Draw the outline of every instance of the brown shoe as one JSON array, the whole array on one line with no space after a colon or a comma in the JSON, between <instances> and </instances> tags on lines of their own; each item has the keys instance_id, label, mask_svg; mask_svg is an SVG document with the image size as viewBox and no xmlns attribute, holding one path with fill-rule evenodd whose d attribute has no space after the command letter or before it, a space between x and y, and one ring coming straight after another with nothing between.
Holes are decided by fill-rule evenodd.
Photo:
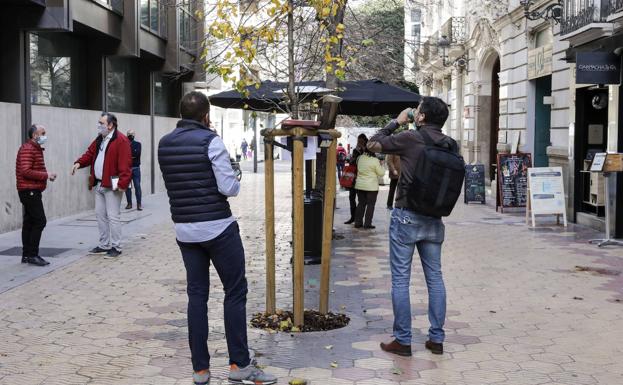
<instances>
[{"instance_id":1,"label":"brown shoe","mask_svg":"<svg viewBox=\"0 0 623 385\"><path fill-rule=\"evenodd\" d=\"M437 355L443 354L443 343L436 343L429 340L428 339L425 344L426 349L430 350L432 354L439 354Z\"/></svg>"},{"instance_id":2,"label":"brown shoe","mask_svg":"<svg viewBox=\"0 0 623 385\"><path fill-rule=\"evenodd\" d=\"M143 209L141 204L138 204L137 206L137 210L140 211L144 210Z\"/></svg>"},{"instance_id":3,"label":"brown shoe","mask_svg":"<svg viewBox=\"0 0 623 385\"><path fill-rule=\"evenodd\" d=\"M396 354L402 356L410 356L412 355L411 346L409 345L403 345L399 343L395 340L393 340L393 341L387 344L385 343L381 343L380 346L382 350L391 353Z\"/></svg>"},{"instance_id":4,"label":"brown shoe","mask_svg":"<svg viewBox=\"0 0 623 385\"><path fill-rule=\"evenodd\" d=\"M132 204L130 204L128 203L125 208L127 210L132 209Z\"/></svg>"}]
</instances>

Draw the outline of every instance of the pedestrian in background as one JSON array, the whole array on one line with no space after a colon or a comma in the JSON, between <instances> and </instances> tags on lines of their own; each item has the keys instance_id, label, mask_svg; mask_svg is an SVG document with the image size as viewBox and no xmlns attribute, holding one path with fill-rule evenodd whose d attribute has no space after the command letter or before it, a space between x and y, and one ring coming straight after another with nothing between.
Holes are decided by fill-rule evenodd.
<instances>
[{"instance_id":1,"label":"pedestrian in background","mask_svg":"<svg viewBox=\"0 0 623 385\"><path fill-rule=\"evenodd\" d=\"M378 177L384 175L385 171L381 165L379 159L370 151L364 147L364 153L357 158L357 177L355 187L357 194L358 201L355 218L355 228L374 229L372 222L374 211L379 189Z\"/></svg>"},{"instance_id":2,"label":"pedestrian in background","mask_svg":"<svg viewBox=\"0 0 623 385\"><path fill-rule=\"evenodd\" d=\"M342 143L339 143L336 150L336 165L338 177L338 181L342 176L342 172L343 172L348 154L344 147L343 147Z\"/></svg>"},{"instance_id":3,"label":"pedestrian in background","mask_svg":"<svg viewBox=\"0 0 623 385\"><path fill-rule=\"evenodd\" d=\"M224 322L230 365L229 382L243 384L274 384L277 378L264 372L250 360L247 339L247 321L246 317L247 283L245 272L245 255L238 224L231 211L227 198L238 195L241 186L232 169L229 155L221 138L209 129L210 115L210 105L206 96L199 92L191 92L183 97L180 104L181 118L175 129L159 141L158 158L168 196L177 239L187 273L188 312L187 316L194 384L199 385L209 384L210 378L210 356L208 348L208 303L210 288L210 264L214 266L221 280L225 292L224 303Z\"/></svg>"},{"instance_id":4,"label":"pedestrian in background","mask_svg":"<svg viewBox=\"0 0 623 385\"><path fill-rule=\"evenodd\" d=\"M73 176L79 168L90 167L89 190L95 190L95 208L100 236L99 244L89 252L96 254L105 253L109 256L116 257L122 253L121 243L122 229L120 214L121 204L123 194L129 186L132 175L131 171L132 159L129 139L118 130L117 118L113 114L105 112L100 115L97 125L97 137L90 145L85 153L74 163L71 173Z\"/></svg>"},{"instance_id":5,"label":"pedestrian in background","mask_svg":"<svg viewBox=\"0 0 623 385\"><path fill-rule=\"evenodd\" d=\"M246 139L243 138L242 142L240 147L242 152L243 157L246 161L247 157L247 154L248 144L246 140Z\"/></svg>"},{"instance_id":6,"label":"pedestrian in background","mask_svg":"<svg viewBox=\"0 0 623 385\"><path fill-rule=\"evenodd\" d=\"M400 174L400 157L396 155L391 154L387 154L385 158L388 168L390 180L390 186L387 201L387 209L393 209L394 197Z\"/></svg>"},{"instance_id":7,"label":"pedestrian in background","mask_svg":"<svg viewBox=\"0 0 623 385\"><path fill-rule=\"evenodd\" d=\"M23 206L22 245L22 258L21 262L38 266L45 266L50 264L39 255L40 239L47 222L42 201L42 192L47 188L47 180L54 181L58 175L54 173L48 173L45 164L42 144L47 142L46 130L43 125L33 124L28 131L28 140L19 148L16 159L16 181L19 198Z\"/></svg>"},{"instance_id":8,"label":"pedestrian in background","mask_svg":"<svg viewBox=\"0 0 623 385\"><path fill-rule=\"evenodd\" d=\"M412 326L411 306L409 289L413 256L416 247L422 264L428 291L428 316L430 324L425 347L435 354L442 354L445 336L444 327L446 312L446 292L441 269L441 249L445 234L445 228L441 218L422 214L413 207L409 193L418 171L417 165L426 155L424 151L428 145L442 146L456 152L458 147L453 139L443 134L441 130L449 115L448 107L441 99L434 97L424 97L416 110L407 109L371 138L368 148L375 152L399 155L401 164L401 174L397 188L395 207L392 211L389 230L390 246L389 252L392 282L391 292L394 317L393 331L394 341L380 344L381 350L404 356L411 356ZM419 130L405 130L397 135L392 135L401 125L405 125L412 119Z\"/></svg>"},{"instance_id":9,"label":"pedestrian in background","mask_svg":"<svg viewBox=\"0 0 623 385\"><path fill-rule=\"evenodd\" d=\"M141 143L135 140L135 130L129 130L126 135L130 141L132 161L131 174L132 172L132 184L134 187L138 211L142 211L142 201L141 178L141 173L140 169L141 161L141 152L142 148ZM132 189L130 186L126 191L126 198L127 202L126 209L132 209Z\"/></svg>"},{"instance_id":10,"label":"pedestrian in background","mask_svg":"<svg viewBox=\"0 0 623 385\"><path fill-rule=\"evenodd\" d=\"M363 133L358 136L357 140L357 144L348 160L348 164L357 164L357 159L365 150L368 140L367 136ZM350 218L343 224L351 224L355 222L355 218L357 206L357 192L354 186L349 189Z\"/></svg>"}]
</instances>

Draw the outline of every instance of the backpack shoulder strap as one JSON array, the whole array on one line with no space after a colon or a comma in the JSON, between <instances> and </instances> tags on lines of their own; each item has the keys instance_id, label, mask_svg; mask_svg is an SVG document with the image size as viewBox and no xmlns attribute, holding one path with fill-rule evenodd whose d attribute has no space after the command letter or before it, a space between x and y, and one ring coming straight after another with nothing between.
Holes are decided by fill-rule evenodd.
<instances>
[{"instance_id":1,"label":"backpack shoulder strap","mask_svg":"<svg viewBox=\"0 0 623 385\"><path fill-rule=\"evenodd\" d=\"M422 129L418 131L424 140L425 144L428 146L434 146L435 144L435 143L428 133L423 129Z\"/></svg>"}]
</instances>

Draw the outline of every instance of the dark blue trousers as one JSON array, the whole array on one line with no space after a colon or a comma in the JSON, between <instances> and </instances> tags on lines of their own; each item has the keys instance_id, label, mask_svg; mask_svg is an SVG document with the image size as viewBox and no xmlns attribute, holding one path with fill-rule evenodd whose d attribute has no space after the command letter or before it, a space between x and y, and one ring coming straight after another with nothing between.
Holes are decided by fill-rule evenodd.
<instances>
[{"instance_id":1,"label":"dark blue trousers","mask_svg":"<svg viewBox=\"0 0 623 385\"><path fill-rule=\"evenodd\" d=\"M187 273L188 314L189 342L191 352L193 369L197 371L210 368L210 356L207 345L209 332L208 325L207 306L210 285L209 278L210 262L214 265L225 290L224 305L224 321L230 364L235 364L240 367L245 367L250 363L247 339L246 305L247 283L245 275L245 256L237 222L234 222L221 234L215 239L201 243L185 243L178 241Z\"/></svg>"},{"instance_id":2,"label":"dark blue trousers","mask_svg":"<svg viewBox=\"0 0 623 385\"><path fill-rule=\"evenodd\" d=\"M134 187L136 196L137 204L139 207L142 203L141 177L140 167L132 167L132 183ZM132 189L128 188L126 191L126 195L127 203L131 205L132 203Z\"/></svg>"}]
</instances>

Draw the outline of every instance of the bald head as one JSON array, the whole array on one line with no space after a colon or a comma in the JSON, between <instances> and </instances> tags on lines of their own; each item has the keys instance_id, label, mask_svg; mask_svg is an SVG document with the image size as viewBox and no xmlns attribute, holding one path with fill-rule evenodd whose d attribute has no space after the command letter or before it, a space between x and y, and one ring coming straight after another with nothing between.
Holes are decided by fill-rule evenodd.
<instances>
[{"instance_id":1,"label":"bald head","mask_svg":"<svg viewBox=\"0 0 623 385\"><path fill-rule=\"evenodd\" d=\"M40 124L32 124L28 131L29 140L30 139L36 139L40 136L45 136L45 132L46 130L44 126Z\"/></svg>"}]
</instances>

